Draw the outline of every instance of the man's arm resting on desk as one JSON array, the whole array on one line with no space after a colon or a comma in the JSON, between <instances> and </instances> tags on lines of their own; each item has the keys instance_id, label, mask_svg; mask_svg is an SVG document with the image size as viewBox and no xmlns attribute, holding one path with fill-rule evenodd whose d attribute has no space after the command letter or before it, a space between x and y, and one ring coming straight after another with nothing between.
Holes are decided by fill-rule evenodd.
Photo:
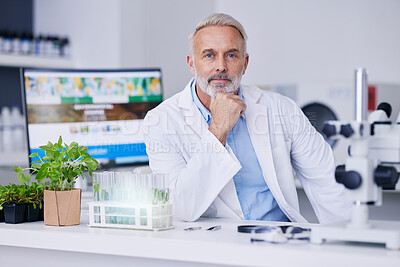
<instances>
[{"instance_id":1,"label":"man's arm resting on desk","mask_svg":"<svg viewBox=\"0 0 400 267\"><path fill-rule=\"evenodd\" d=\"M241 166L233 153L228 151L212 133L207 130L200 136L194 133L188 133L182 137L181 134L166 134L163 130L161 124L157 125L150 125L146 122L146 127L148 132L145 136L147 152L149 156L151 169L156 173L166 173L170 174L169 183L173 198L175 215L182 220L191 221L197 220L208 208L232 177L240 170ZM166 116L166 113L163 114L152 112L147 116Z\"/></svg>"},{"instance_id":2,"label":"man's arm resting on desk","mask_svg":"<svg viewBox=\"0 0 400 267\"><path fill-rule=\"evenodd\" d=\"M292 163L298 177L317 216L320 223L328 223L350 219L351 209L351 203L345 198L343 186L335 182L334 173L335 169L333 155L331 149L328 144L323 138L315 129L297 106L292 106L295 108L288 114L299 114L294 117L299 119L296 125L301 126L292 136L292 149L291 153Z\"/></svg>"}]
</instances>

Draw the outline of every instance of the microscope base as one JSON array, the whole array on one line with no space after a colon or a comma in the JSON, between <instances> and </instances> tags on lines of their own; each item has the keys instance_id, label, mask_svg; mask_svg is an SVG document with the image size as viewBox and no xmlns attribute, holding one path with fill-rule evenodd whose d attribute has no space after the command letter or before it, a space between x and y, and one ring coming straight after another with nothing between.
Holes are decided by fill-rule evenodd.
<instances>
[{"instance_id":1,"label":"microscope base","mask_svg":"<svg viewBox=\"0 0 400 267\"><path fill-rule=\"evenodd\" d=\"M316 244L321 244L325 241L330 240L359 242L366 243L380 243L385 244L387 249L398 250L400 249L400 222L394 221L370 221L371 228L360 229L348 227L348 222L328 225L319 225L312 228L310 242Z\"/></svg>"}]
</instances>

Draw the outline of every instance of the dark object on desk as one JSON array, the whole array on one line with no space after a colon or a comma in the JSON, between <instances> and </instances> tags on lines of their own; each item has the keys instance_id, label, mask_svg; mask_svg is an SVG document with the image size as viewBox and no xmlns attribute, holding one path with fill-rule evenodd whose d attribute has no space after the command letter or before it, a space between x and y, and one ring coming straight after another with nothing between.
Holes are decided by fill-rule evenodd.
<instances>
[{"instance_id":1,"label":"dark object on desk","mask_svg":"<svg viewBox=\"0 0 400 267\"><path fill-rule=\"evenodd\" d=\"M3 209L1 210L0 211L0 222L4 222L5 218L4 217L4 209Z\"/></svg>"},{"instance_id":2,"label":"dark object on desk","mask_svg":"<svg viewBox=\"0 0 400 267\"><path fill-rule=\"evenodd\" d=\"M241 233L262 233L269 232L276 229L278 227L274 226L270 226L256 225L240 225L242 226L238 226L237 231Z\"/></svg>"},{"instance_id":3,"label":"dark object on desk","mask_svg":"<svg viewBox=\"0 0 400 267\"><path fill-rule=\"evenodd\" d=\"M203 227L199 226L197 227L189 227L184 229L184 231L191 231L203 229L201 228Z\"/></svg>"},{"instance_id":4,"label":"dark object on desk","mask_svg":"<svg viewBox=\"0 0 400 267\"><path fill-rule=\"evenodd\" d=\"M251 243L260 242L275 244L281 244L286 243L291 240L309 241L309 236L312 229L299 227L289 225L279 226L273 226L251 225L243 225L238 227L238 232L247 233L251 233L251 240L250 238Z\"/></svg>"},{"instance_id":5,"label":"dark object on desk","mask_svg":"<svg viewBox=\"0 0 400 267\"><path fill-rule=\"evenodd\" d=\"M221 229L221 225L215 225L217 226L213 226L205 230L210 231L215 231Z\"/></svg>"},{"instance_id":6,"label":"dark object on desk","mask_svg":"<svg viewBox=\"0 0 400 267\"><path fill-rule=\"evenodd\" d=\"M238 226L238 232L245 233L265 233L270 232L279 228L282 230L282 233L287 234L292 234L292 235L305 232L309 232L312 230L309 228L305 228L294 226L288 225L278 226L274 226L254 225L240 225L242 226Z\"/></svg>"}]
</instances>

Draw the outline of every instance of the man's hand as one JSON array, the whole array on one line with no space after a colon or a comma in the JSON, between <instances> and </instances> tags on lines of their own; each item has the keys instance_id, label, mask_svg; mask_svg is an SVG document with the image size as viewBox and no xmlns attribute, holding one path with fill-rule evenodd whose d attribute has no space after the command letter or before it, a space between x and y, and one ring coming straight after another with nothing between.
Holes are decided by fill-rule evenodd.
<instances>
[{"instance_id":1,"label":"man's hand","mask_svg":"<svg viewBox=\"0 0 400 267\"><path fill-rule=\"evenodd\" d=\"M238 95L231 93L220 93L214 98L212 98L210 106L210 111L212 115L212 120L209 127L209 131L213 133L222 144L225 145L227 136L229 132L233 127L236 123L238 119L245 111L247 106L241 99Z\"/></svg>"}]
</instances>

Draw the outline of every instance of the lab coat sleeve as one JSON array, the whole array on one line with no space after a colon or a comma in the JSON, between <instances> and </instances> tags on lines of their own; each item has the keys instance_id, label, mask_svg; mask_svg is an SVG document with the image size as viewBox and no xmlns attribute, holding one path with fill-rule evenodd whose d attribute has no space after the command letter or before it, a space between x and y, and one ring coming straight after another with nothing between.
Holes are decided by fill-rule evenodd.
<instances>
[{"instance_id":1,"label":"lab coat sleeve","mask_svg":"<svg viewBox=\"0 0 400 267\"><path fill-rule=\"evenodd\" d=\"M167 112L153 111L149 112L145 119L145 136L146 150L149 157L149 163L153 172L158 173L165 173L169 174L169 184L174 204L174 215L183 220L188 221L195 221L205 212L221 191L228 182L241 168L240 164L230 149L223 146L213 134L207 130L200 136L194 133L190 133L192 137L185 136L182 140L182 135L174 133L174 128L170 133L162 124L162 118ZM149 122L157 116L160 123Z\"/></svg>"},{"instance_id":2,"label":"lab coat sleeve","mask_svg":"<svg viewBox=\"0 0 400 267\"><path fill-rule=\"evenodd\" d=\"M334 176L335 168L333 154L329 145L319 133L315 129L307 118L294 102L288 100L287 106L290 109L284 112L287 114L294 114L286 124L292 126L289 131L292 143L291 152L291 161L297 175L313 208L320 223L330 223L349 219L351 215L351 202L347 200L344 194L344 187L336 182Z\"/></svg>"}]
</instances>

